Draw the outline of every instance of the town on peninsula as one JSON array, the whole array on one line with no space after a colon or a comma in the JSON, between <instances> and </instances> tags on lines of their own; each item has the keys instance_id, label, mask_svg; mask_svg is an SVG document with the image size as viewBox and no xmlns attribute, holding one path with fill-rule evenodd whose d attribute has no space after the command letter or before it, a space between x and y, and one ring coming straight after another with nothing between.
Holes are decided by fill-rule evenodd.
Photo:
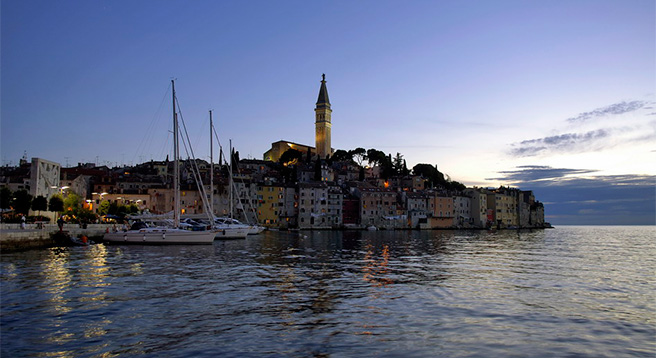
<instances>
[{"instance_id":1,"label":"town on peninsula","mask_svg":"<svg viewBox=\"0 0 656 358\"><path fill-rule=\"evenodd\" d=\"M409 169L401 153L388 154L373 148L335 149L331 147L332 110L325 79L323 74L315 110L315 147L283 140L272 143L262 160L240 159L238 151L232 150L225 160L221 156L216 164L200 159L180 160L181 189L180 208L182 216L196 217L207 215L208 207L217 216L232 216L236 219L274 229L511 229L551 227L544 219L544 205L536 199L532 191L508 187L491 188L469 187L451 180L434 165L420 163ZM171 160L151 161L132 166L110 167L93 163L81 163L70 168L52 161L24 156L18 166L7 165L0 168L0 201L4 222L18 221L25 215L33 221L56 221L61 215L70 222L91 223L121 220L128 215L143 214L153 215L170 213L174 209L172 180L173 164ZM202 189L194 179L195 175L202 183Z\"/></svg>"}]
</instances>

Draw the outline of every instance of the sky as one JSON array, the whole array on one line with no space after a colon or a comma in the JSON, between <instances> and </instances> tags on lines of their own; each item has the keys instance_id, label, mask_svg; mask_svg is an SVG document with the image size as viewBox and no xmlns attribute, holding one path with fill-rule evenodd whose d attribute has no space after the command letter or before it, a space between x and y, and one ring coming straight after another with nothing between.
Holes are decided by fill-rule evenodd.
<instances>
[{"instance_id":1,"label":"sky","mask_svg":"<svg viewBox=\"0 0 656 358\"><path fill-rule=\"evenodd\" d=\"M14 165L26 154L72 166L85 161L112 166L164 159L171 150L170 82L172 78L196 158L209 159L209 112L211 108L221 145L227 149L230 140L242 157L260 159L271 143L281 139L314 146L314 109L324 72L332 108L332 146L336 149L373 148L404 157L410 168L418 163L432 164L452 179L470 186L493 187L507 185L535 192L537 199L545 203L547 220L557 224L656 224L656 12L654 0L456 1L169 1L86 0L74 1L1 0L0 6L1 26L1 165Z\"/></svg>"}]
</instances>

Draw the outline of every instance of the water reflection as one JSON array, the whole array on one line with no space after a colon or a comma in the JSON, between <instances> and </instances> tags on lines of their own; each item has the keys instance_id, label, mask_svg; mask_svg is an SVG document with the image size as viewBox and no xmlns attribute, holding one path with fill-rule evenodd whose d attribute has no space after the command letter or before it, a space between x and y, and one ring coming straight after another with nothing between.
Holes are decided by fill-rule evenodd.
<instances>
[{"instance_id":1,"label":"water reflection","mask_svg":"<svg viewBox=\"0 0 656 358\"><path fill-rule=\"evenodd\" d=\"M473 356L621 356L654 354L653 293L656 250L651 236L609 237L588 230L557 230L528 233L444 231L333 232L267 233L239 241L216 242L213 246L148 247L144 246L95 246L2 255L2 356L89 356L140 355L176 357L197 356Z\"/></svg>"},{"instance_id":2,"label":"water reflection","mask_svg":"<svg viewBox=\"0 0 656 358\"><path fill-rule=\"evenodd\" d=\"M39 273L41 277L39 286L45 295L36 309L44 312L49 319L41 322L41 330L47 333L41 338L47 345L55 349L39 352L39 356L76 356L67 350L60 350L53 347L62 347L76 344L89 338L100 339L107 333L107 328L112 322L109 318L104 318L87 322L86 318L95 316L95 311L100 310L109 304L107 289L111 284L109 280L109 273L110 269L107 265L107 248L103 245L94 245L89 247L57 248L48 250L46 256L41 262ZM95 351L102 348L105 344L89 348ZM78 325L77 321L84 322Z\"/></svg>"}]
</instances>

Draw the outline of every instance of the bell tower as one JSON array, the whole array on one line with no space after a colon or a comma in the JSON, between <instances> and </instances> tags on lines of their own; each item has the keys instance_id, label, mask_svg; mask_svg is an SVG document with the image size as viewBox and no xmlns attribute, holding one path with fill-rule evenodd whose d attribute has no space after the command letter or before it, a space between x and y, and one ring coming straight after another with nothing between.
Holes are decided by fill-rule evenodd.
<instances>
[{"instance_id":1,"label":"bell tower","mask_svg":"<svg viewBox=\"0 0 656 358\"><path fill-rule=\"evenodd\" d=\"M326 85L325 74L322 75L321 85L315 111L315 127L316 149L316 153L320 159L325 159L327 155L332 154L331 141L331 114L332 112L327 90Z\"/></svg>"}]
</instances>

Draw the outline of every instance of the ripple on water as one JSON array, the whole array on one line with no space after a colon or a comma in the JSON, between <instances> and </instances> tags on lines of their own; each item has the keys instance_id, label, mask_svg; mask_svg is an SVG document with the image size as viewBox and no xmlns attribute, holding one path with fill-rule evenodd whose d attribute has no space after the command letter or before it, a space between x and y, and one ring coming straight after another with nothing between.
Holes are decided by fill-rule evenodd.
<instances>
[{"instance_id":1,"label":"ripple on water","mask_svg":"<svg viewBox=\"0 0 656 358\"><path fill-rule=\"evenodd\" d=\"M242 240L215 242L214 246L92 246L2 254L0 277L2 281L1 352L3 356L93 356L136 355L180 357L193 356L436 356L447 357L480 356L576 356L589 357L652 356L656 353L653 294L656 251L652 228L564 228L526 233L508 232L310 232L296 233L271 232Z\"/></svg>"}]
</instances>

